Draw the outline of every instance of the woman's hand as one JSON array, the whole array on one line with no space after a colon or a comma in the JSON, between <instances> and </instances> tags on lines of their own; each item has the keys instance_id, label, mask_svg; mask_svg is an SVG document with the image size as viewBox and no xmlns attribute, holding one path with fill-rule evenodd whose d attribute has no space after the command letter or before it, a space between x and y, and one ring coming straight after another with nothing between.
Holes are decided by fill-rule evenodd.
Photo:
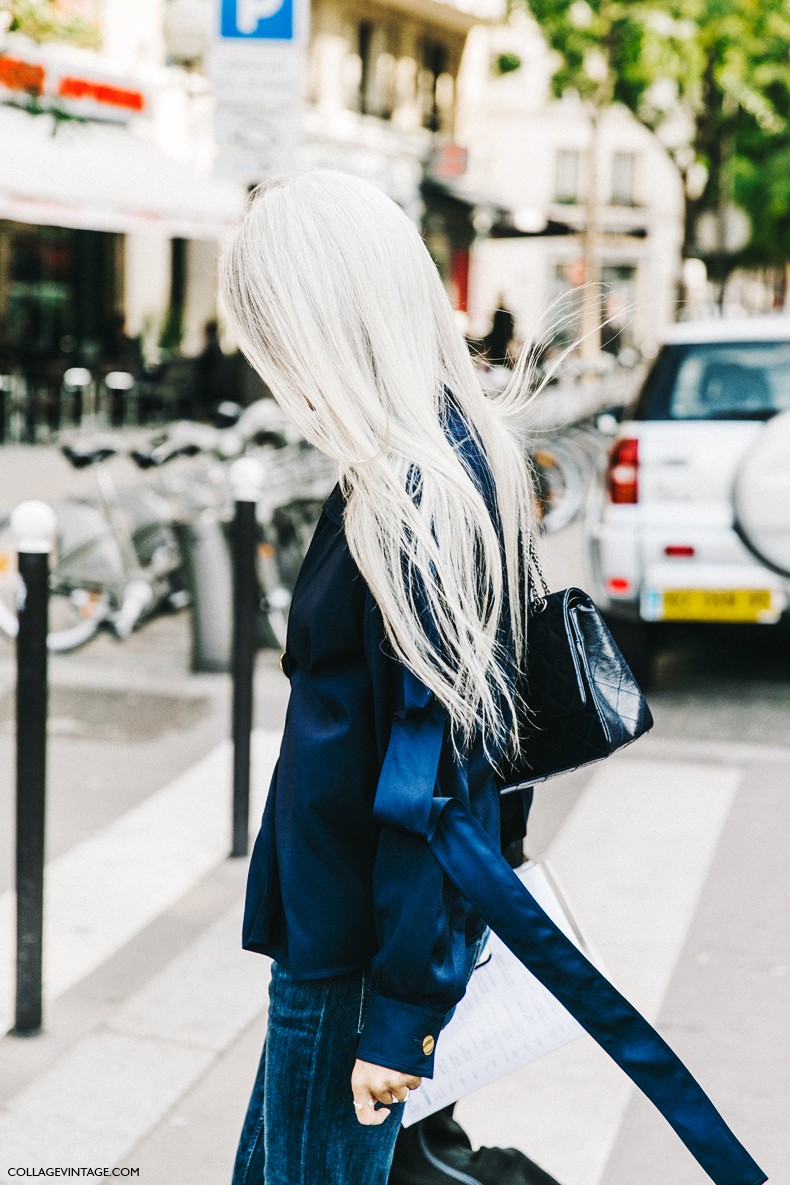
<instances>
[{"instance_id":1,"label":"woman's hand","mask_svg":"<svg viewBox=\"0 0 790 1185\"><path fill-rule=\"evenodd\" d=\"M358 1059L355 1063L351 1078L351 1085L357 1120L364 1125L381 1125L391 1112L385 1107L375 1108L376 1101L390 1106L405 1101L410 1090L416 1089L420 1086L421 1078L396 1071Z\"/></svg>"}]
</instances>

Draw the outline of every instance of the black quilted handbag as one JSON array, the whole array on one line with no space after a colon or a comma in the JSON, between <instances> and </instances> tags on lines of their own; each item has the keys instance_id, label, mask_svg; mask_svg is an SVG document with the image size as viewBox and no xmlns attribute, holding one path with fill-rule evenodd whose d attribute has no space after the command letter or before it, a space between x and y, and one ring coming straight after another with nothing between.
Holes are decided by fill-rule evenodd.
<instances>
[{"instance_id":1,"label":"black quilted handbag","mask_svg":"<svg viewBox=\"0 0 790 1185\"><path fill-rule=\"evenodd\" d=\"M517 689L522 706L516 723L521 739L523 757L504 771L504 791L539 782L602 759L640 737L652 727L653 719L643 694L593 600L582 590L571 587L555 593L549 591L533 545L530 546L532 564L541 582L543 594L534 592L534 582L530 580L526 659L520 669Z\"/></svg>"}]
</instances>

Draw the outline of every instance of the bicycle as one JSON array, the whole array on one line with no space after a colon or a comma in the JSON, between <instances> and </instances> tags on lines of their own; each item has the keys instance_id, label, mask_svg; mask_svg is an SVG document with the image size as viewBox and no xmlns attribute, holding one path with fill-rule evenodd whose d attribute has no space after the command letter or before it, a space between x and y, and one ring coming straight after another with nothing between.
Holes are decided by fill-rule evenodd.
<instances>
[{"instance_id":1,"label":"bicycle","mask_svg":"<svg viewBox=\"0 0 790 1185\"><path fill-rule=\"evenodd\" d=\"M100 507L88 501L70 501L55 507L56 523L55 557L50 579L50 626L47 648L54 653L72 652L88 643L103 625L109 627L120 640L128 637L141 621L166 603L173 609L185 604L180 550L172 528L172 509L158 492L142 488L118 492L106 463L122 451L118 445L107 442L91 446L65 445L62 452L75 469L93 468L99 485ZM16 611L17 586L15 545L8 515L0 521L0 633L13 640L18 630Z\"/></svg>"},{"instance_id":2,"label":"bicycle","mask_svg":"<svg viewBox=\"0 0 790 1185\"><path fill-rule=\"evenodd\" d=\"M598 426L597 419L587 418L565 429L541 435L534 445L530 454L537 481L542 530L548 533L558 531L573 522L583 509L593 480L605 460L607 438Z\"/></svg>"}]
</instances>

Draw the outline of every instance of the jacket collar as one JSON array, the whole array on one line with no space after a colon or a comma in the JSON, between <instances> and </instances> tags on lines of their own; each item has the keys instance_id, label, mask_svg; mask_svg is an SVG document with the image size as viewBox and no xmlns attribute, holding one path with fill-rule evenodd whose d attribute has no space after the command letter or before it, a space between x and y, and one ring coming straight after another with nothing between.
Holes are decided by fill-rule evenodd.
<instances>
[{"instance_id":1,"label":"jacket collar","mask_svg":"<svg viewBox=\"0 0 790 1185\"><path fill-rule=\"evenodd\" d=\"M345 507L345 499L342 493L339 482L337 483L326 500L323 505L323 511L327 517L336 525L342 527L343 523L343 515Z\"/></svg>"}]
</instances>

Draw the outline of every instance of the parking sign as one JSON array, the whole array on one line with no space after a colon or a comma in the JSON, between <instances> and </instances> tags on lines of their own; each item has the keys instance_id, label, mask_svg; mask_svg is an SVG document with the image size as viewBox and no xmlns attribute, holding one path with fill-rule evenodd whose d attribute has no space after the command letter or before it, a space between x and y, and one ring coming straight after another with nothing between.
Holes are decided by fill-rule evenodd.
<instances>
[{"instance_id":1,"label":"parking sign","mask_svg":"<svg viewBox=\"0 0 790 1185\"><path fill-rule=\"evenodd\" d=\"M294 37L294 0L221 0L220 17L220 35L222 39L236 39L264 41L292 41Z\"/></svg>"}]
</instances>

